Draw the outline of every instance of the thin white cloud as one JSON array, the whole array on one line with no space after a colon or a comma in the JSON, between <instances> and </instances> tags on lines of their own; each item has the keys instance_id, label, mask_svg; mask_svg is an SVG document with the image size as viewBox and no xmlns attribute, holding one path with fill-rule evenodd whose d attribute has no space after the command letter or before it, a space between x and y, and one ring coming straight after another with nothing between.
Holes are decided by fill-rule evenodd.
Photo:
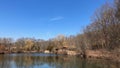
<instances>
[{"instance_id":1,"label":"thin white cloud","mask_svg":"<svg viewBox=\"0 0 120 68\"><path fill-rule=\"evenodd\" d=\"M59 17L55 17L50 19L50 21L56 21L64 19L64 17L60 16Z\"/></svg>"}]
</instances>

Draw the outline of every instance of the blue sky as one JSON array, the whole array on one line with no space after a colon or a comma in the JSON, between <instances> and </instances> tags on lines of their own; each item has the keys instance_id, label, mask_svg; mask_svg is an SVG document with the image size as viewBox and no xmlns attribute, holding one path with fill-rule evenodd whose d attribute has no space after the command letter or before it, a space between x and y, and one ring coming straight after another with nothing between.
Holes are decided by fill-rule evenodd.
<instances>
[{"instance_id":1,"label":"blue sky","mask_svg":"<svg viewBox=\"0 0 120 68\"><path fill-rule=\"evenodd\" d=\"M81 33L83 28L87 25L91 23L90 22L91 17L97 8L98 8L102 5L107 1L113 1L111 0L0 0L0 37L11 37L15 39L17 38L24 37L31 37L43 39L47 39L52 38L60 34L63 34L67 36L72 35L76 35L77 33Z\"/></svg>"}]
</instances>

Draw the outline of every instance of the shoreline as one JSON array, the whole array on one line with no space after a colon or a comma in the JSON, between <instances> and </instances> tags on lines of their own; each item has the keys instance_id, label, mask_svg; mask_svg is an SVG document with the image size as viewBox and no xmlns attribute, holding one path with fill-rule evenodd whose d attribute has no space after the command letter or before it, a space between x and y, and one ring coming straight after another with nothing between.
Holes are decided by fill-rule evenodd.
<instances>
[{"instance_id":1,"label":"shoreline","mask_svg":"<svg viewBox=\"0 0 120 68\"><path fill-rule=\"evenodd\" d=\"M86 51L86 54L82 54L78 53L76 55L74 54L75 55L63 54L49 53L40 52L34 51L27 51L21 52L23 51L19 52L0 52L0 55L11 54L27 54L38 53L51 54L62 55L71 56L75 56L79 57L83 59L95 59L106 60L110 60L118 62L120 62L120 54L118 54L120 53L116 54L112 52L105 52L90 50L92 51L88 50L90 51ZM85 55L85 57L82 56Z\"/></svg>"}]
</instances>

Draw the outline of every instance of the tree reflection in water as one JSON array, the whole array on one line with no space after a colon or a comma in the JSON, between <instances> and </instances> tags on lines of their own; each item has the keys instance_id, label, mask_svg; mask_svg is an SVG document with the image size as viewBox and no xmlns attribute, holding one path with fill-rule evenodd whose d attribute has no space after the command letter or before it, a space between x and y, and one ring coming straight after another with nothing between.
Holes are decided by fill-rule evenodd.
<instances>
[{"instance_id":1,"label":"tree reflection in water","mask_svg":"<svg viewBox=\"0 0 120 68\"><path fill-rule=\"evenodd\" d=\"M111 62L106 60L107 61L99 60L88 60L80 59L79 57L71 56L61 56L46 54L8 54L6 55L0 55L0 68L120 68L120 63Z\"/></svg>"}]
</instances>

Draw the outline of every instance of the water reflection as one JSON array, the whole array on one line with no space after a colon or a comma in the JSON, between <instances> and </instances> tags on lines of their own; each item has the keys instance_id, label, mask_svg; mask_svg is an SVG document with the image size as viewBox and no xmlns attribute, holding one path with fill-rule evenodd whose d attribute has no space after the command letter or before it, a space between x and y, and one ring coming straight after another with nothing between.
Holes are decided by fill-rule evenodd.
<instances>
[{"instance_id":1,"label":"water reflection","mask_svg":"<svg viewBox=\"0 0 120 68\"><path fill-rule=\"evenodd\" d=\"M78 58L80 57L66 56L59 56L47 54L9 54L7 55L0 55L0 68L120 68L120 63L107 61L99 60L85 60Z\"/></svg>"}]
</instances>

